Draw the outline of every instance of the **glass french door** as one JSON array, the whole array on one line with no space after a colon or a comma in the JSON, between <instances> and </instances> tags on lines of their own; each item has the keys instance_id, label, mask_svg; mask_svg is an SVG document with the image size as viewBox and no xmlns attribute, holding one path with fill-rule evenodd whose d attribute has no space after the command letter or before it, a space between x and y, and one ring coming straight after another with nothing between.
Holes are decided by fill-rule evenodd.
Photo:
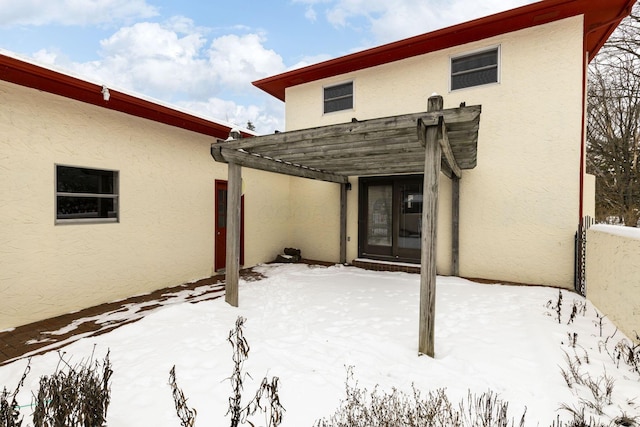
<instances>
[{"instance_id":1,"label":"glass french door","mask_svg":"<svg viewBox=\"0 0 640 427\"><path fill-rule=\"evenodd\" d=\"M359 256L377 259L401 261L406 262L420 262L423 182L423 177L419 175L406 176L365 178L360 178L359 229Z\"/></svg>"}]
</instances>

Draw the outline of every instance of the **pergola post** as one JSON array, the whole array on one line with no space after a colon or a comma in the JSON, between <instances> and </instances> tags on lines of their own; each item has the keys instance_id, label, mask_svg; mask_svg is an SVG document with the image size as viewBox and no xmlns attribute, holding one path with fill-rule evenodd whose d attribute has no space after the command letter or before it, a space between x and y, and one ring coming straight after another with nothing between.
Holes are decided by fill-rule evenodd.
<instances>
[{"instance_id":1,"label":"pergola post","mask_svg":"<svg viewBox=\"0 0 640 427\"><path fill-rule=\"evenodd\" d=\"M452 178L452 276L460 276L459 267L459 228L460 206L460 178L454 175Z\"/></svg>"},{"instance_id":2,"label":"pergola post","mask_svg":"<svg viewBox=\"0 0 640 427\"><path fill-rule=\"evenodd\" d=\"M340 184L340 248L340 263L344 264L347 262L347 258L346 254L347 250L346 245L347 247L347 189L348 183L344 184Z\"/></svg>"},{"instance_id":3,"label":"pergola post","mask_svg":"<svg viewBox=\"0 0 640 427\"><path fill-rule=\"evenodd\" d=\"M434 357L435 353L434 347L436 288L436 258L437 236L437 223L439 179L441 167L441 149L438 136L438 126L426 126L424 138L425 146L425 154L421 243L421 275L420 298L419 327L419 353ZM428 113L443 110L443 97L435 95L428 99Z\"/></svg>"},{"instance_id":4,"label":"pergola post","mask_svg":"<svg viewBox=\"0 0 640 427\"><path fill-rule=\"evenodd\" d=\"M225 296L225 302L237 308L239 303L238 298L239 272L241 220L241 198L242 188L241 166L229 161L228 166L227 201L226 248L226 258L225 273L226 277Z\"/></svg>"}]
</instances>

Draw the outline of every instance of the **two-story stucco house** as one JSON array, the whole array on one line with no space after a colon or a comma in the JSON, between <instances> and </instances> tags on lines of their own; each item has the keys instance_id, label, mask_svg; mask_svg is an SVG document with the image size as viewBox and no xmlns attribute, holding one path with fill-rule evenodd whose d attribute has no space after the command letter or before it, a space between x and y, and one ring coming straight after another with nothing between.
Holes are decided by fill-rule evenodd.
<instances>
[{"instance_id":1,"label":"two-story stucco house","mask_svg":"<svg viewBox=\"0 0 640 427\"><path fill-rule=\"evenodd\" d=\"M574 234L582 216L593 213L594 180L585 173L585 107L587 66L632 6L633 0L544 0L524 7L366 50L257 81L253 84L286 103L286 132L279 137L284 144L299 130L321 128L330 132L334 125L354 121L354 130L360 121L426 112L428 99L434 92L443 96L445 109L462 105L482 107L477 138L477 165L464 171L459 182L459 206L452 206L452 181L441 175L439 184L437 265L439 274L452 274L452 256L456 257L460 276L571 287L574 279ZM351 189L347 193L346 244L347 260L420 262L420 215L423 200L422 175L384 173L385 167L379 167L380 174L367 169L367 175L347 172ZM339 234L340 186L292 177L290 200L294 207L292 242L314 259L336 259L340 241L325 237ZM451 209L459 209L457 254L451 253L452 228ZM330 171L331 161L343 161L339 153L325 155L325 163L316 163L317 153L309 165ZM283 161L304 163L304 158L280 151ZM388 164L408 160L388 155Z\"/></svg>"},{"instance_id":2,"label":"two-story stucco house","mask_svg":"<svg viewBox=\"0 0 640 427\"><path fill-rule=\"evenodd\" d=\"M464 156L459 179L438 174L437 273L506 281L555 285L570 288L573 284L574 234L580 218L593 210L593 181L584 175L586 67L622 19L629 13L633 0L545 0L530 5L260 80L255 85L286 103L286 133L256 137L246 131L237 146L251 140L260 145L267 138L282 144L275 167L247 157L247 150L222 149L231 125L199 117L159 103L39 66L0 52L0 180L0 330L108 301L205 277L225 266L226 185L242 191L243 209L238 208L244 227L243 245L234 253L246 267L271 260L286 246L300 248L305 258L328 261L420 263L423 228L422 208L433 199L424 191L425 157L421 167L405 174L407 164L420 164L419 157L404 144L420 143L415 127L425 124L440 141L461 139L465 143L442 163L449 169ZM375 174L354 147L373 148L366 134L376 122L375 139L379 142L399 116L414 127L403 125L393 139L407 150L404 157L391 149L377 155ZM342 146L315 153L315 164L303 164L318 134L346 133L362 124L362 130L343 140ZM443 97L443 121L424 121L428 98L435 92ZM287 137L303 138L296 152L288 150ZM461 125L453 123L469 111L480 113ZM241 186L237 181L237 165L243 166ZM280 172L298 168L293 177ZM339 167L340 174L322 170Z\"/></svg>"}]
</instances>

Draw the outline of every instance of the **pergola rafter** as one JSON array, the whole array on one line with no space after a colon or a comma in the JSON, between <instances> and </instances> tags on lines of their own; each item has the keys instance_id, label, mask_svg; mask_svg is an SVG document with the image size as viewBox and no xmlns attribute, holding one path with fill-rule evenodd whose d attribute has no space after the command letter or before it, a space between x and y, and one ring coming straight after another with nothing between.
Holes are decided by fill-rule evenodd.
<instances>
[{"instance_id":1,"label":"pergola rafter","mask_svg":"<svg viewBox=\"0 0 640 427\"><path fill-rule=\"evenodd\" d=\"M238 306L238 287L240 218L241 166L293 176L327 181L341 184L340 203L341 210L340 229L340 262L346 262L346 191L350 176L363 176L420 173L424 174L423 200L420 323L419 352L434 356L435 270L436 232L438 197L438 176L440 171L453 180L453 226L452 263L454 274L458 275L458 243L459 181L463 170L475 168L477 161L477 144L481 106L462 106L444 110L441 96L432 96L429 100L427 112L410 114L338 124L237 140L221 140L211 145L211 154L216 161L229 164L226 284L226 301L234 306Z\"/></svg>"}]
</instances>

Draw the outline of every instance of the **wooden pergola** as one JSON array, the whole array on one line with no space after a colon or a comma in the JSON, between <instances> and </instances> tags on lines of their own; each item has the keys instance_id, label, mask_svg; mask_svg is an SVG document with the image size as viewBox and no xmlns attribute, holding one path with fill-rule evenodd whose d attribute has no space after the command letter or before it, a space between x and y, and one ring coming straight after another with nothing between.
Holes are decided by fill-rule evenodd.
<instances>
[{"instance_id":1,"label":"wooden pergola","mask_svg":"<svg viewBox=\"0 0 640 427\"><path fill-rule=\"evenodd\" d=\"M462 170L475 168L477 161L477 144L481 106L462 106L443 110L443 97L435 95L429 98L427 112L395 116L333 125L236 140L221 140L211 145L211 154L216 161L228 163L226 283L226 301L233 306L238 306L241 203L241 168L246 167L288 175L332 182L340 185L340 262L346 262L347 186L349 177L395 174L424 173L422 228L419 352L434 357L434 338L438 187L440 171L452 180L452 271L457 276L459 271L458 247L459 185Z\"/></svg>"}]
</instances>

